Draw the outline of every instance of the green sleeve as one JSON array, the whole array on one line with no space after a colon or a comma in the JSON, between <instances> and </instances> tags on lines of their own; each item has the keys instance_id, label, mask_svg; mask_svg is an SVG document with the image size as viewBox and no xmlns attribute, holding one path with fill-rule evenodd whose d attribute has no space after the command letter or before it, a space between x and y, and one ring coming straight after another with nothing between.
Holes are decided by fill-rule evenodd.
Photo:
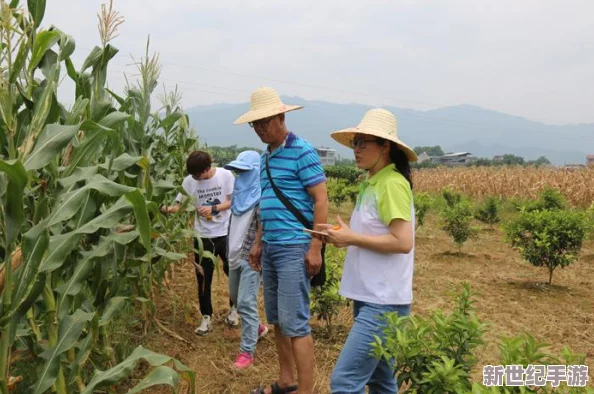
<instances>
[{"instance_id":1,"label":"green sleeve","mask_svg":"<svg viewBox=\"0 0 594 394\"><path fill-rule=\"evenodd\" d=\"M411 221L412 219L411 215L412 193L408 181L404 177L400 178L393 178L379 185L378 196L378 209L380 218L385 225L389 226L393 219L401 219L407 221Z\"/></svg>"}]
</instances>

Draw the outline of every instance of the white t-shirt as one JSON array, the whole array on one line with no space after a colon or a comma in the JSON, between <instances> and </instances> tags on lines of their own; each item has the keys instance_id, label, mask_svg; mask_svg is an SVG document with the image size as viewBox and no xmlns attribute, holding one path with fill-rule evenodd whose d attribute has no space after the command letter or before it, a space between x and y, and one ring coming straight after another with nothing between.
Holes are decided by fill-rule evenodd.
<instances>
[{"instance_id":1,"label":"white t-shirt","mask_svg":"<svg viewBox=\"0 0 594 394\"><path fill-rule=\"evenodd\" d=\"M213 177L205 180L196 180L190 175L183 179L182 187L192 199L197 209L203 206L216 205L223 203L233 193L234 183L234 177L232 172L223 168L217 167ZM195 224L195 229L199 231L202 238L212 238L226 236L228 231L228 226L231 210L225 210L210 218L203 217L196 213ZM179 193L176 199L178 202L182 202L183 194Z\"/></svg>"},{"instance_id":2,"label":"white t-shirt","mask_svg":"<svg viewBox=\"0 0 594 394\"><path fill-rule=\"evenodd\" d=\"M412 303L412 283L414 264L414 248L407 254L385 254L354 246L348 246L340 289L340 294L350 299L382 305L404 305ZM389 224L393 219L401 219L412 222L414 235L414 225L415 215L411 189L405 178L400 174L394 171L394 165L389 165L376 174L369 180L351 217L350 226L354 232L370 235L385 235L390 233Z\"/></svg>"}]
</instances>

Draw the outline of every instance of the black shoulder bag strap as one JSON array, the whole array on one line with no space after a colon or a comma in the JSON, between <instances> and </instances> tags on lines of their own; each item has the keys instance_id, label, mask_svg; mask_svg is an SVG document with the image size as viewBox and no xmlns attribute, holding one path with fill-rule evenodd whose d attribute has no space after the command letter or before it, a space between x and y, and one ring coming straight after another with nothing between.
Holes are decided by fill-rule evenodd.
<instances>
[{"instance_id":1,"label":"black shoulder bag strap","mask_svg":"<svg viewBox=\"0 0 594 394\"><path fill-rule=\"evenodd\" d=\"M273 181L269 167L269 154L266 152L266 171L268 180L277 197L283 204L305 228L313 230L313 224L308 221L304 216L289 200L284 194L275 184ZM311 286L322 286L325 282L326 277L325 270L325 244L323 244L321 251L322 263L320 272L311 279Z\"/></svg>"}]
</instances>

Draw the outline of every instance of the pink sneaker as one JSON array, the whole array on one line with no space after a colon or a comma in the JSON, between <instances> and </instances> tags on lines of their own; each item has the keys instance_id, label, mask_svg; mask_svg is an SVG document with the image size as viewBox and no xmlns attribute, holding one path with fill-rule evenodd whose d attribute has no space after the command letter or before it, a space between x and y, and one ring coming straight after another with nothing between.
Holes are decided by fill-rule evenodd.
<instances>
[{"instance_id":1,"label":"pink sneaker","mask_svg":"<svg viewBox=\"0 0 594 394\"><path fill-rule=\"evenodd\" d=\"M269 330L267 326L261 323L260 322L258 329L258 340L265 336L268 332Z\"/></svg>"},{"instance_id":2,"label":"pink sneaker","mask_svg":"<svg viewBox=\"0 0 594 394\"><path fill-rule=\"evenodd\" d=\"M253 356L246 352L238 354L238 355L234 363L234 366L239 369L244 369L252 365L254 360Z\"/></svg>"}]
</instances>

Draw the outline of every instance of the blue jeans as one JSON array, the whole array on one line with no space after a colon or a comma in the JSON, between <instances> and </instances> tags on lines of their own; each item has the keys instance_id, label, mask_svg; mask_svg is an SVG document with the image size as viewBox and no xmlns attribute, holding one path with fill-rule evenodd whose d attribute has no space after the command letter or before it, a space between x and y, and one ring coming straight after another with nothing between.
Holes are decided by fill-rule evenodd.
<instances>
[{"instance_id":1,"label":"blue jeans","mask_svg":"<svg viewBox=\"0 0 594 394\"><path fill-rule=\"evenodd\" d=\"M309 244L283 245L269 244L263 241L262 252L262 264L265 310L268 323L278 325L283 335L290 337L304 337L310 334L310 327L309 323L310 315L310 282L305 265L305 256L309 248Z\"/></svg>"},{"instance_id":2,"label":"blue jeans","mask_svg":"<svg viewBox=\"0 0 594 394\"><path fill-rule=\"evenodd\" d=\"M246 352L252 355L254 354L258 338L258 330L260 321L259 317L257 301L258 293L260 282L260 274L251 268L247 260L242 260L239 264L239 268L229 271L229 291L232 302L237 305L237 309L241 319L241 325L242 329L240 345L240 353Z\"/></svg>"},{"instance_id":3,"label":"blue jeans","mask_svg":"<svg viewBox=\"0 0 594 394\"><path fill-rule=\"evenodd\" d=\"M375 340L374 335L376 335L384 341L385 337L383 333L385 322L379 319L384 313L397 311L399 316L409 315L411 305L381 305L358 301L354 301L354 323L331 376L331 393L336 394L355 394L364 393L365 385L369 385L369 394L396 394L398 391L393 364L383 359L377 360L372 353L372 344Z\"/></svg>"}]
</instances>

